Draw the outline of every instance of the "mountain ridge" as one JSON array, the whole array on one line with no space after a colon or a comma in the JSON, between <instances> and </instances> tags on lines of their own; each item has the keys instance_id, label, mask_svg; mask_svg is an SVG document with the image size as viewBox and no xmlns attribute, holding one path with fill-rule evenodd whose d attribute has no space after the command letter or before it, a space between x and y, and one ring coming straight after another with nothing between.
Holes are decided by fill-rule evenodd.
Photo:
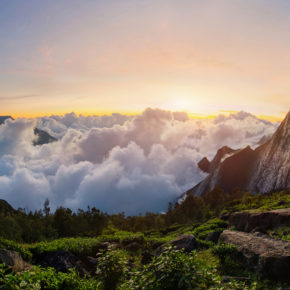
<instances>
[{"instance_id":1,"label":"mountain ridge","mask_svg":"<svg viewBox=\"0 0 290 290\"><path fill-rule=\"evenodd\" d=\"M214 158L210 163L205 156L198 164L200 169L210 174L202 181L186 192L186 194L202 195L211 190L217 185L229 193L236 189L246 190L252 193L265 193L290 187L290 110L285 118L281 123L277 130L267 142L261 145L254 150L249 146L239 150L234 150L226 146L218 150ZM227 156L226 152L231 153Z\"/></svg>"}]
</instances>

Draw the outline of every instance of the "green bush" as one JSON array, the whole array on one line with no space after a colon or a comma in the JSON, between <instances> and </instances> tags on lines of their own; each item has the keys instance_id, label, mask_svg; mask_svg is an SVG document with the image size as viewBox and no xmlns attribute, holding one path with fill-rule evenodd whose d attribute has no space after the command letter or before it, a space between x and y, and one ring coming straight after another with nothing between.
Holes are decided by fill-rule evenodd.
<instances>
[{"instance_id":1,"label":"green bush","mask_svg":"<svg viewBox=\"0 0 290 290\"><path fill-rule=\"evenodd\" d=\"M110 250L106 252L102 250L98 256L98 261L96 273L97 278L101 281L102 287L106 290L112 290L116 289L120 282L124 281L127 277L129 270L127 257L124 251L118 250Z\"/></svg>"},{"instance_id":2,"label":"green bush","mask_svg":"<svg viewBox=\"0 0 290 290\"><path fill-rule=\"evenodd\" d=\"M213 268L205 267L199 260L195 259L194 252L188 254L183 251L177 250L169 247L163 254L156 258L154 258L152 262L133 272L131 278L122 285L120 289L153 289L151 290L166 289L170 290L177 289L208 289L212 286L219 285L220 281L219 277L215 274Z\"/></svg>"},{"instance_id":3,"label":"green bush","mask_svg":"<svg viewBox=\"0 0 290 290\"><path fill-rule=\"evenodd\" d=\"M7 290L23 289L27 290L42 289L51 289L49 290L58 289L69 289L73 290L82 289L101 289L101 285L99 281L88 278L81 278L75 271L71 270L68 273L56 272L56 270L52 268L46 268L34 267L33 271L28 271L20 273L15 274L7 271L3 264L0 264L0 288Z\"/></svg>"},{"instance_id":4,"label":"green bush","mask_svg":"<svg viewBox=\"0 0 290 290\"><path fill-rule=\"evenodd\" d=\"M64 239L59 239L49 242L40 242L30 246L29 248L33 255L33 257L37 259L39 257L45 252L50 251L62 250L66 250L69 251L78 256L91 255L95 255L95 249L100 243L100 239L96 238L62 238Z\"/></svg>"}]
</instances>

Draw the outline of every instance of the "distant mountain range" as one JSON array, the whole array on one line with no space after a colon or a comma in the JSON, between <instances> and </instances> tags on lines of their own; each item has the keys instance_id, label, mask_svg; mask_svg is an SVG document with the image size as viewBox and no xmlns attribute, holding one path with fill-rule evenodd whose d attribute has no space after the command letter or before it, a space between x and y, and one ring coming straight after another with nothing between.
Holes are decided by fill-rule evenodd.
<instances>
[{"instance_id":1,"label":"distant mountain range","mask_svg":"<svg viewBox=\"0 0 290 290\"><path fill-rule=\"evenodd\" d=\"M290 187L290 110L287 115L277 130L270 139L258 147L254 150L249 146L239 150L235 150L225 146L219 149L211 163L205 156L198 164L199 168L209 174L205 179L191 189L186 192L186 194L202 195L211 190L217 185L225 191L230 193L235 189L247 190L252 193L265 193Z\"/></svg>"},{"instance_id":2,"label":"distant mountain range","mask_svg":"<svg viewBox=\"0 0 290 290\"><path fill-rule=\"evenodd\" d=\"M38 146L36 145L41 145L50 143L56 141L57 139L52 136L45 131L37 128L34 128L34 133L37 137L35 141L33 141L33 145ZM10 119L14 120L13 117L9 116L0 116L0 125L4 123L6 119Z\"/></svg>"},{"instance_id":3,"label":"distant mountain range","mask_svg":"<svg viewBox=\"0 0 290 290\"><path fill-rule=\"evenodd\" d=\"M0 125L4 123L6 119L10 119L14 120L13 117L9 116L0 116Z\"/></svg>"}]
</instances>

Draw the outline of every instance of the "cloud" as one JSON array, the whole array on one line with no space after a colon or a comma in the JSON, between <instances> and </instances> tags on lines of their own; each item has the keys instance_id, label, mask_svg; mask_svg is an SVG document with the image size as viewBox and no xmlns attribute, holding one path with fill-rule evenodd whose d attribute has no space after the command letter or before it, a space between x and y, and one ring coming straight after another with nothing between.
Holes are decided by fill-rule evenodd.
<instances>
[{"instance_id":1,"label":"cloud","mask_svg":"<svg viewBox=\"0 0 290 290\"><path fill-rule=\"evenodd\" d=\"M53 209L61 205L72 209L85 208L89 205L110 213L124 212L129 215L143 213L147 211L157 212L166 210L169 202L175 201L180 194L200 181L206 175L197 168L197 162L204 156L213 157L217 149L224 145L238 148L248 145L255 146L262 136L272 134L278 125L257 118L249 113L242 112L225 116L221 115L212 120L208 119L189 119L186 113L147 108L141 115L131 116L116 114L108 116L77 116L73 113L62 116L54 116L32 119L7 120L0 128L0 197L5 199L15 207L24 207L32 210L41 208L45 199L49 198ZM36 126L58 138L57 142L40 146L33 146L33 128Z\"/></svg>"}]
</instances>

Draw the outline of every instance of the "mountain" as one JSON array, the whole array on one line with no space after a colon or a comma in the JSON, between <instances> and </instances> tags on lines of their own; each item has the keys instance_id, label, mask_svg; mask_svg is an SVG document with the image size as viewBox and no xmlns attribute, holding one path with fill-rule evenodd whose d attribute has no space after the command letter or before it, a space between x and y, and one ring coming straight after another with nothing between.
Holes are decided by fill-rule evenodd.
<instances>
[{"instance_id":1,"label":"mountain","mask_svg":"<svg viewBox=\"0 0 290 290\"><path fill-rule=\"evenodd\" d=\"M38 137L37 138L33 143L33 145L41 145L46 144L57 141L57 139L52 136L45 131L37 128L35 128L34 130L34 134Z\"/></svg>"},{"instance_id":2,"label":"mountain","mask_svg":"<svg viewBox=\"0 0 290 290\"><path fill-rule=\"evenodd\" d=\"M194 187L186 192L187 194L202 195L211 190L217 185L224 190L229 193L236 189L246 190L252 193L265 193L290 187L290 110L287 115L271 138L264 144L258 147L254 150L249 146L239 150L234 150L226 146L220 148L211 163L205 156L198 164L200 169L210 174L206 178Z\"/></svg>"},{"instance_id":3,"label":"mountain","mask_svg":"<svg viewBox=\"0 0 290 290\"><path fill-rule=\"evenodd\" d=\"M2 199L0 199L0 214L15 213L15 209L6 201Z\"/></svg>"},{"instance_id":4,"label":"mountain","mask_svg":"<svg viewBox=\"0 0 290 290\"><path fill-rule=\"evenodd\" d=\"M34 135L36 136L36 140L32 142L34 146L46 144L56 141L58 140L52 136L45 131L37 128L34 128ZM13 117L9 116L0 116L0 125L4 123L6 119L10 119L14 120Z\"/></svg>"},{"instance_id":5,"label":"mountain","mask_svg":"<svg viewBox=\"0 0 290 290\"><path fill-rule=\"evenodd\" d=\"M12 120L14 119L10 116L0 116L0 125L4 123L6 119L12 119Z\"/></svg>"}]
</instances>

